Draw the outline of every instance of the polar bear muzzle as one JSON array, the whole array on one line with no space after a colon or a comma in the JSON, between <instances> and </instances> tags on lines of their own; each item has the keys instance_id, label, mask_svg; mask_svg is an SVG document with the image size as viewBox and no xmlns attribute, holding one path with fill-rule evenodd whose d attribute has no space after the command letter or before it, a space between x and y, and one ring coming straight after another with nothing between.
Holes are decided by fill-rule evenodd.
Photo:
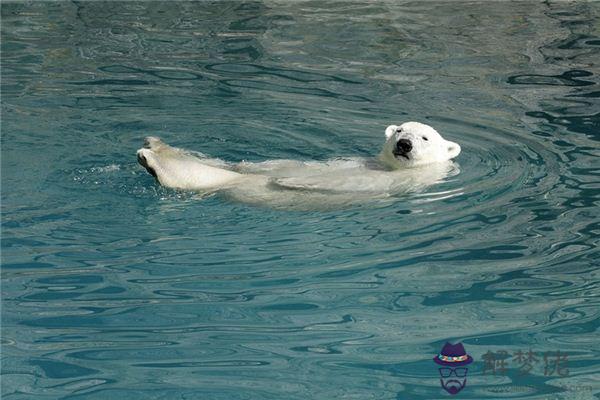
<instances>
[{"instance_id":1,"label":"polar bear muzzle","mask_svg":"<svg viewBox=\"0 0 600 400\"><path fill-rule=\"evenodd\" d=\"M408 139L399 139L397 142L395 147L393 151L394 156L399 157L405 157L403 158L409 159L408 154L412 149L412 142Z\"/></svg>"}]
</instances>

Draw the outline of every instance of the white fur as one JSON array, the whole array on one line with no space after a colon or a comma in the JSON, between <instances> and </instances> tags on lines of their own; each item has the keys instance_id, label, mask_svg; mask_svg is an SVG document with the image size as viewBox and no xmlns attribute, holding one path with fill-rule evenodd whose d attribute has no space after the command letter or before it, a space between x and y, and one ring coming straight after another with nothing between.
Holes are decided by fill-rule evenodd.
<instances>
[{"instance_id":1,"label":"white fur","mask_svg":"<svg viewBox=\"0 0 600 400\"><path fill-rule=\"evenodd\" d=\"M155 171L157 179L161 185L172 188L191 190L209 190L228 185L245 176L221 167L212 166L210 160L202 160L191 152L169 146L156 137L147 137L144 148L138 149L137 154L138 160L144 160L147 165Z\"/></svg>"},{"instance_id":2,"label":"white fur","mask_svg":"<svg viewBox=\"0 0 600 400\"><path fill-rule=\"evenodd\" d=\"M360 159L338 159L325 162L282 160L275 160L258 163L248 163L230 164L217 159L211 159L200 154L169 146L156 137L148 137L143 148L137 151L138 160L149 172L153 173L160 184L166 187L204 192L219 191L233 198L244 202L289 208L311 208L327 206L338 206L376 198L385 198L401 193L421 190L444 179L447 175L458 173L458 167L449 160L460 154L459 144L444 140L432 127L415 122L408 122L399 126L391 125L385 131L386 141L378 160ZM399 139L409 139L413 144L413 149L407 155L408 159L394 155L394 149Z\"/></svg>"},{"instance_id":3,"label":"white fur","mask_svg":"<svg viewBox=\"0 0 600 400\"><path fill-rule=\"evenodd\" d=\"M458 144L444 139L435 129L430 126L417 122L406 122L399 126L395 125L391 125L387 127L385 132L386 140L380 159L387 165L392 168L401 168L421 166L434 163L447 161L459 155L461 148ZM393 150L399 139L407 139L411 141L413 148L407 158L395 156Z\"/></svg>"}]
</instances>

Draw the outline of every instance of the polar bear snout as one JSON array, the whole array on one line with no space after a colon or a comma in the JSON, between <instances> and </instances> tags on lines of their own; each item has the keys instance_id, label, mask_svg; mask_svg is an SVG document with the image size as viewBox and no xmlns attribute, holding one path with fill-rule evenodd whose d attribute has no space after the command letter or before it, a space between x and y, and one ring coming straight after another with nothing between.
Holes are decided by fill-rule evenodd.
<instances>
[{"instance_id":1,"label":"polar bear snout","mask_svg":"<svg viewBox=\"0 0 600 400\"><path fill-rule=\"evenodd\" d=\"M402 156L408 159L407 155L412 149L413 148L411 140L407 139L399 139L396 144L395 148L392 153L396 156Z\"/></svg>"}]
</instances>

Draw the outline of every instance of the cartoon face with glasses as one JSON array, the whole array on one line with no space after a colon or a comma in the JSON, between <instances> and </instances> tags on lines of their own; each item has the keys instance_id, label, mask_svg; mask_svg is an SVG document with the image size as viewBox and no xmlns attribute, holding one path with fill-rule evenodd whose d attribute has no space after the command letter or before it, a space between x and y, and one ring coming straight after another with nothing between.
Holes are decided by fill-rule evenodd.
<instances>
[{"instance_id":1,"label":"cartoon face with glasses","mask_svg":"<svg viewBox=\"0 0 600 400\"><path fill-rule=\"evenodd\" d=\"M432 360L443 367L439 368L440 378L441 387L453 396L462 390L466 386L468 369L465 366L473 362L471 355L467 355L463 345L460 343L453 345L447 342L443 347L440 353Z\"/></svg>"}]
</instances>

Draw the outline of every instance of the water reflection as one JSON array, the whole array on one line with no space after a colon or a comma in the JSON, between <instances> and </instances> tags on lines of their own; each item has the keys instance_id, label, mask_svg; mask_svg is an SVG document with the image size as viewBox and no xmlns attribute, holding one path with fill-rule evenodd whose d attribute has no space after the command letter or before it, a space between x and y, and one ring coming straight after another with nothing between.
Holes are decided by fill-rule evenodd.
<instances>
[{"instance_id":1,"label":"water reflection","mask_svg":"<svg viewBox=\"0 0 600 400\"><path fill-rule=\"evenodd\" d=\"M598 306L595 250L598 117L598 6L594 3L330 3L260 2L60 2L8 3L2 5L2 280L2 395L6 398L306 398L432 398L442 394L431 358L447 340L461 340L478 363L486 351L532 348L539 352L560 350L570 354L569 376L491 377L472 369L463 396L478 398L507 393L513 398L591 398L597 394L595 353ZM461 175L429 190L392 201L332 211L274 211L161 189L135 163L134 151L148 134L231 161L261 161L278 158L305 160L373 156L380 146L383 127L402 120L422 120L462 146Z\"/></svg>"}]
</instances>

